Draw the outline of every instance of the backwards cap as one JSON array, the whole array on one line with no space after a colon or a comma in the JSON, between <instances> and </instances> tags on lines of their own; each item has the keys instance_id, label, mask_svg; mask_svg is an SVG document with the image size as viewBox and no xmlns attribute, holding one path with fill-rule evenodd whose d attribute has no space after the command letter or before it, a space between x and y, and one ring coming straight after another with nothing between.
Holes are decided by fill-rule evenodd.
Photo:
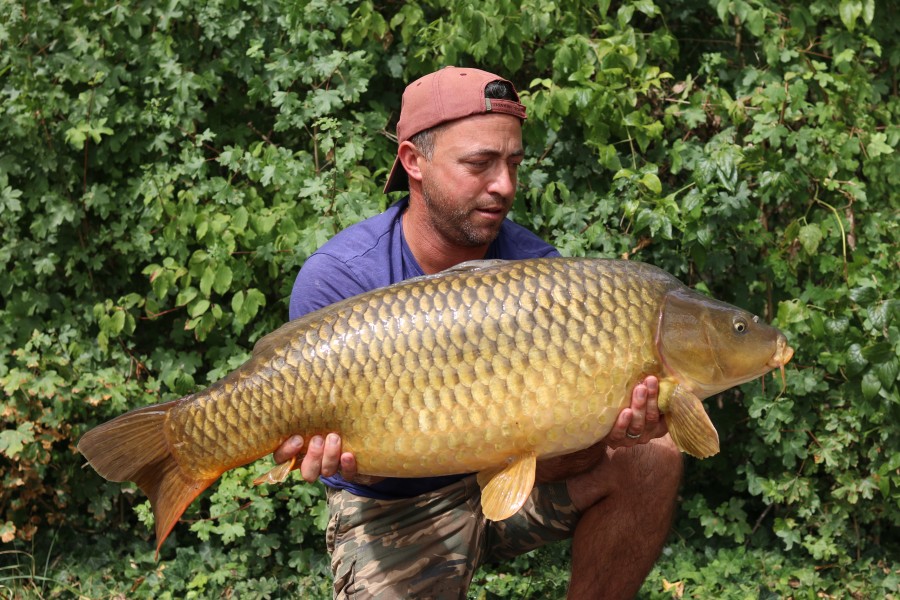
<instances>
[{"instance_id":1,"label":"backwards cap","mask_svg":"<svg viewBox=\"0 0 900 600\"><path fill-rule=\"evenodd\" d=\"M497 75L477 69L454 67L450 66L424 76L408 85L403 93L400 116L397 126L398 144L408 140L417 133L447 122L479 114L500 113L513 115L524 120L526 116L526 111L511 83ZM408 189L408 176L397 156L384 189L385 193ZM485 98L485 88L487 84L495 81L506 82L512 87L516 100Z\"/></svg>"}]
</instances>

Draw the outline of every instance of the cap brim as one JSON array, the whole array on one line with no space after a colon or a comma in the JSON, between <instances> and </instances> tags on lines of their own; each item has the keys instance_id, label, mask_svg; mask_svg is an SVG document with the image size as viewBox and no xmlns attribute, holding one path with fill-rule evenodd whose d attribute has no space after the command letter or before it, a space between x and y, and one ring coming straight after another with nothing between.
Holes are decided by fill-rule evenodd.
<instances>
[{"instance_id":1,"label":"cap brim","mask_svg":"<svg viewBox=\"0 0 900 600\"><path fill-rule=\"evenodd\" d=\"M402 165L398 155L395 160L383 192L388 193L398 191L408 191L408 177L406 172Z\"/></svg>"}]
</instances>

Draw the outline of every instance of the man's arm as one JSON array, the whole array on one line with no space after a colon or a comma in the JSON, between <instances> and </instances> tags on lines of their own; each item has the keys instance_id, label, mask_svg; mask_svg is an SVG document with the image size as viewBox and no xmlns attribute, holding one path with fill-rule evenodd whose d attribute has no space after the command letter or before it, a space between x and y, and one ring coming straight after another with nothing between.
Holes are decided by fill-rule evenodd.
<instances>
[{"instance_id":1,"label":"man's arm","mask_svg":"<svg viewBox=\"0 0 900 600\"><path fill-rule=\"evenodd\" d=\"M314 254L307 259L294 282L289 303L289 319L294 320L308 313L369 290L360 283L355 273L343 262L327 254Z\"/></svg>"}]
</instances>

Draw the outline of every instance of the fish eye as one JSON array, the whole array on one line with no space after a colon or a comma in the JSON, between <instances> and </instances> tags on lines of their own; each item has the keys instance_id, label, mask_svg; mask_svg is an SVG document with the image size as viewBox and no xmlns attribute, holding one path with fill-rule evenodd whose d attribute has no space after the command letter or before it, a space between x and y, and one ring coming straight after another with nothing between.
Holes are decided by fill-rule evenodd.
<instances>
[{"instance_id":1,"label":"fish eye","mask_svg":"<svg viewBox=\"0 0 900 600\"><path fill-rule=\"evenodd\" d=\"M739 334L745 333L748 329L748 325L746 321L742 318L736 318L733 322L733 326L735 331Z\"/></svg>"}]
</instances>

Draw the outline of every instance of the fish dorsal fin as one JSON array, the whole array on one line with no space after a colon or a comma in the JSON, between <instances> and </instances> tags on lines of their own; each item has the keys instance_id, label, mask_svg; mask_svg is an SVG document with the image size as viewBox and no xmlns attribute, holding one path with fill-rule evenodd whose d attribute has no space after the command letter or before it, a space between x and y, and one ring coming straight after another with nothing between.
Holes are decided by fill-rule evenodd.
<instances>
[{"instance_id":1,"label":"fish dorsal fin","mask_svg":"<svg viewBox=\"0 0 900 600\"><path fill-rule=\"evenodd\" d=\"M493 521L503 520L515 514L522 506L529 496L534 485L536 465L536 455L533 452L511 458L505 466L480 472L477 477L482 493L481 501L483 513L486 518Z\"/></svg>"},{"instance_id":2,"label":"fish dorsal fin","mask_svg":"<svg viewBox=\"0 0 900 600\"><path fill-rule=\"evenodd\" d=\"M439 278L449 275L474 272L492 267L499 266L511 261L500 259L485 259L481 260L475 260L463 262L433 274L428 274L410 278L402 281L395 285L407 284L413 282L428 280Z\"/></svg>"},{"instance_id":3,"label":"fish dorsal fin","mask_svg":"<svg viewBox=\"0 0 900 600\"><path fill-rule=\"evenodd\" d=\"M468 272L476 271L488 268L502 265L511 261L500 259L484 259L480 260L474 260L463 262L448 268L440 272L442 274Z\"/></svg>"},{"instance_id":4,"label":"fish dorsal fin","mask_svg":"<svg viewBox=\"0 0 900 600\"><path fill-rule=\"evenodd\" d=\"M255 344L252 351L253 356L259 356L269 352L283 345L291 338L293 331L301 328L300 318L283 324L278 328L261 337Z\"/></svg>"},{"instance_id":5,"label":"fish dorsal fin","mask_svg":"<svg viewBox=\"0 0 900 600\"><path fill-rule=\"evenodd\" d=\"M719 453L719 437L702 404L701 399L680 385L676 385L664 403L662 396L665 386L661 383L660 389L661 399L661 409L665 403L664 413L669 432L673 440L681 450L697 458L706 458Z\"/></svg>"}]
</instances>

